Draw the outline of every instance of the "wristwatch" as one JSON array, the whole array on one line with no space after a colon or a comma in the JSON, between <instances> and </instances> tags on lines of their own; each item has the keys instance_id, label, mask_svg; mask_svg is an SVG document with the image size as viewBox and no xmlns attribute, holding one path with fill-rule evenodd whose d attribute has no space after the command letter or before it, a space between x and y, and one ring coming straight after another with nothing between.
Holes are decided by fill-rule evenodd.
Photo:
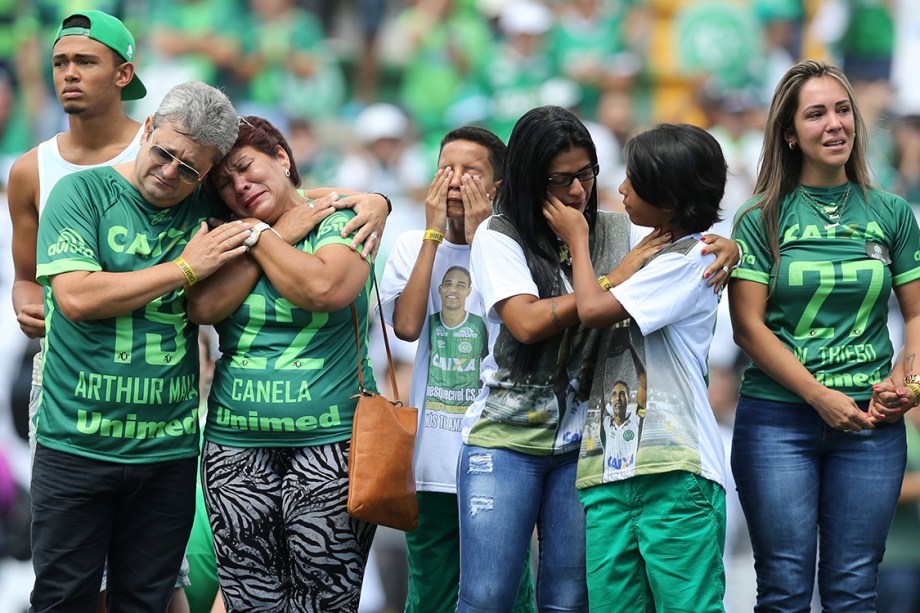
<instances>
[{"instance_id":1,"label":"wristwatch","mask_svg":"<svg viewBox=\"0 0 920 613\"><path fill-rule=\"evenodd\" d=\"M262 232L265 230L271 229L270 225L264 222L260 222L251 228L251 234L241 243L248 249L252 248L257 243Z\"/></svg>"}]
</instances>

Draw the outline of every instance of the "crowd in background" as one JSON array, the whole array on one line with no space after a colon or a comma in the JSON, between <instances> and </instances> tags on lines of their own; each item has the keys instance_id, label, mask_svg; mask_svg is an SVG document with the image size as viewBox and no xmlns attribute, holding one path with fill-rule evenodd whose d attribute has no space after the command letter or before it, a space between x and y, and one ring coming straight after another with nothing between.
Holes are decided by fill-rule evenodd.
<instances>
[{"instance_id":1,"label":"crowd in background","mask_svg":"<svg viewBox=\"0 0 920 613\"><path fill-rule=\"evenodd\" d=\"M448 130L464 124L482 124L506 140L516 119L535 105L554 104L572 109L587 123L599 151L602 206L616 209L622 171L620 148L631 133L659 122L685 122L709 128L721 143L733 175L723 203L725 222L715 230L727 232L732 214L750 193L760 146L763 111L778 77L799 57L823 58L842 66L855 86L871 130L871 164L878 186L920 202L920 88L910 76L911 58L920 55L916 2L909 0L718 0L703 3L684 0L359 0L344 3L315 0L119 0L50 2L0 2L0 155L0 181L16 157L63 128L65 121L50 84L51 63L43 62L59 19L79 8L96 7L122 18L138 40L137 68L153 94L126 107L134 118L149 115L169 86L196 78L223 88L241 113L267 117L288 134L305 184L365 186L389 193L397 208L386 233L391 238L416 225L439 138Z\"/></svg>"},{"instance_id":2,"label":"crowd in background","mask_svg":"<svg viewBox=\"0 0 920 613\"><path fill-rule=\"evenodd\" d=\"M82 8L99 8L123 19L138 41L137 67L151 93L126 107L137 120L151 113L170 86L196 78L224 89L241 114L268 117L287 135L306 186L341 185L386 193L394 203L378 261L378 275L397 235L424 226L424 201L441 135L464 123L484 125L506 140L517 118L533 107L552 103L575 111L589 128L598 151L601 207L619 208L617 187L624 177L621 148L631 134L660 122L687 122L708 128L721 145L731 171L716 232L729 236L734 212L751 195L761 147L763 116L777 79L800 57L824 58L841 66L854 85L869 131L869 163L876 186L902 196L920 212L920 85L910 72L920 57L920 0L376 0L333 1L315 0L0 0L0 201L5 201L6 176L14 159L65 127L67 122L53 94L48 57L54 32L62 17ZM24 408L28 398L28 364L36 346L20 334L11 308L1 308L0 432L25 435ZM729 442L740 368L746 361L733 343L724 299L710 355L710 401ZM730 499L727 555L740 555L745 562L727 566L729 584L753 585L742 518ZM0 458L0 514L14 515L15 482L27 483L28 458L12 453ZM387 587L400 584L401 536L382 533L375 545L378 557L386 557ZM1 295L10 295L9 217L0 214ZM397 344L402 391L408 392L414 346ZM14 539L0 542L0 557L23 551ZM893 345L900 346L900 323L891 321ZM743 611L750 588L737 599ZM12 421L5 416L7 398L12 410Z\"/></svg>"},{"instance_id":3,"label":"crowd in background","mask_svg":"<svg viewBox=\"0 0 920 613\"><path fill-rule=\"evenodd\" d=\"M589 124L600 151L606 206L616 206L620 146L636 129L662 122L687 122L714 129L730 157L739 182L754 171L760 118L778 77L799 57L825 58L841 66L857 87L872 128L873 166L880 186L916 199L920 172L916 157L920 88L909 78L911 58L920 48L911 0L712 0L357 0L348 3L313 0L180 0L12 1L0 2L0 169L7 169L14 158L61 129L63 118L50 86L51 65L43 61L60 18L80 8L99 8L123 19L138 41L137 67L153 94L127 108L134 117L149 115L169 86L195 78L221 87L241 112L266 116L292 136L307 184L327 184L342 176L370 182L382 167L406 202L417 201L429 175L426 163L441 134L461 124L482 124L506 140L515 121L529 109L546 103L572 108ZM750 190L744 186L726 195L726 209L736 207Z\"/></svg>"}]
</instances>

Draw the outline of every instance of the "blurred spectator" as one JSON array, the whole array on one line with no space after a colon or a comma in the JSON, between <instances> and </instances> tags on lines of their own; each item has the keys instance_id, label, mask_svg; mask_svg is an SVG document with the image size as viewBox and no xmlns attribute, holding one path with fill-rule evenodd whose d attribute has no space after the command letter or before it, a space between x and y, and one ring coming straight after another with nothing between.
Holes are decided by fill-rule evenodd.
<instances>
[{"instance_id":1,"label":"blurred spectator","mask_svg":"<svg viewBox=\"0 0 920 613\"><path fill-rule=\"evenodd\" d=\"M894 147L890 130L888 111L892 97L892 64L895 45L895 28L892 9L893 2L889 0L826 0L821 6L811 29L828 48L851 82L869 131L869 166L877 183L887 187L894 179L894 170L890 164ZM915 55L912 60L911 79L915 80L914 74L916 59ZM913 12L917 12L915 2Z\"/></svg>"},{"instance_id":2,"label":"blurred spectator","mask_svg":"<svg viewBox=\"0 0 920 613\"><path fill-rule=\"evenodd\" d=\"M355 190L385 193L390 198L392 206L375 263L375 275L379 279L396 238L405 231L424 227L425 219L423 204L430 176L428 163L414 135L414 130L406 114L395 105L379 103L367 107L359 113L354 122L354 131L359 143L343 160L332 183L336 185L348 185ZM398 386L407 398L411 379L411 367L415 353L415 344L398 340L390 329L390 343L397 369ZM370 345L371 356L381 387L388 383L385 369L387 364L378 318L371 318Z\"/></svg>"},{"instance_id":3,"label":"blurred spectator","mask_svg":"<svg viewBox=\"0 0 920 613\"><path fill-rule=\"evenodd\" d=\"M47 85L50 81L45 79L44 64L41 60L48 48L49 39L41 36L42 31L33 6L17 0L0 1L0 70L2 74L0 88L9 91L10 100L0 100L0 154L15 156L28 150L33 144L33 140L42 134L46 121L41 111L51 98ZM4 181L9 168L8 162L1 169ZM4 118L4 109L9 113Z\"/></svg>"},{"instance_id":4,"label":"blurred spectator","mask_svg":"<svg viewBox=\"0 0 920 613\"><path fill-rule=\"evenodd\" d=\"M354 135L357 141L341 162L331 185L349 185L352 189L386 193L392 203L392 211L388 218L374 267L374 273L379 280L396 238L407 230L425 228L424 198L431 173L409 117L398 106L378 102L361 110L353 122ZM388 603L402 610L406 597L408 571L403 533L382 527L376 534L371 556L365 575L365 585L379 584ZM391 347L400 399L408 401L416 344L400 340L388 325L388 341ZM368 347L381 393L394 398L393 390L389 390L388 366L379 318L375 316L369 318Z\"/></svg>"},{"instance_id":5,"label":"blurred spectator","mask_svg":"<svg viewBox=\"0 0 920 613\"><path fill-rule=\"evenodd\" d=\"M894 40L891 79L894 92L893 111L899 115L920 115L920 79L917 79L917 60L920 56L920 11L916 0L891 0L890 4L894 19Z\"/></svg>"},{"instance_id":6,"label":"blurred spectator","mask_svg":"<svg viewBox=\"0 0 920 613\"><path fill-rule=\"evenodd\" d=\"M386 7L386 0L358 0L358 11L361 18L361 43L355 73L353 96L356 100L369 104L377 100L379 75L378 64L378 39ZM328 6L337 3L327 2Z\"/></svg>"},{"instance_id":7,"label":"blurred spectator","mask_svg":"<svg viewBox=\"0 0 920 613\"><path fill-rule=\"evenodd\" d=\"M725 89L716 78L710 78L700 92L700 104L710 124L708 130L720 144L728 166L728 175L720 212L722 220L714 225L710 231L726 236L731 236L734 217L739 208L752 196L763 139L762 122L763 106L758 99L756 87ZM721 299L709 355L709 383L710 397L714 410L718 407L734 410L740 381L737 370L739 361L743 356L734 341L726 292ZM738 499L732 486L729 501ZM726 554L730 551L727 543Z\"/></svg>"},{"instance_id":8,"label":"blurred spectator","mask_svg":"<svg viewBox=\"0 0 920 613\"><path fill-rule=\"evenodd\" d=\"M399 97L403 106L417 123L421 133L432 140L431 147L436 148L441 135L454 125L459 125L482 117L484 111L476 103L475 77L492 53L492 35L487 22L482 15L464 7L459 0L417 0L415 4L404 9L398 16L394 26L395 36L404 46L402 53L404 65ZM452 105L457 106L456 115L447 119L446 114ZM474 109L464 109L464 102L471 102Z\"/></svg>"},{"instance_id":9,"label":"blurred spectator","mask_svg":"<svg viewBox=\"0 0 920 613\"><path fill-rule=\"evenodd\" d=\"M11 76L5 69L0 68L0 184L5 182L12 162L20 155L31 147L31 135L28 122L23 117L22 101L17 99Z\"/></svg>"},{"instance_id":10,"label":"blurred spectator","mask_svg":"<svg viewBox=\"0 0 920 613\"><path fill-rule=\"evenodd\" d=\"M218 85L230 93L235 93L229 70L239 60L241 53L239 40L243 16L239 2L228 3L224 0L159 0L151 5L146 34L142 39L144 47L142 70L149 90L154 93L133 107L138 116L151 115L158 105L163 93L180 83L191 80L200 80L213 85Z\"/></svg>"},{"instance_id":11,"label":"blurred spectator","mask_svg":"<svg viewBox=\"0 0 920 613\"><path fill-rule=\"evenodd\" d=\"M0 448L0 561L9 558L21 561L25 561L31 558L29 538L31 514L29 509L30 505L30 497L27 489L16 482L8 464L5 451Z\"/></svg>"},{"instance_id":12,"label":"blurred spectator","mask_svg":"<svg viewBox=\"0 0 920 613\"><path fill-rule=\"evenodd\" d=\"M334 142L341 139L342 126L337 123L326 123L316 124L304 118L295 118L290 121L288 132L288 142L291 148L296 166L304 184L309 185L334 185L337 169L341 162L341 153L338 147L333 146ZM325 131L331 132L324 137Z\"/></svg>"},{"instance_id":13,"label":"blurred spectator","mask_svg":"<svg viewBox=\"0 0 920 613\"><path fill-rule=\"evenodd\" d=\"M353 99L360 104L370 104L378 99L379 74L378 45L379 34L383 24L386 12L386 0L355 0L353 3L359 22L360 43L358 47L353 82ZM322 0L302 0L301 4L318 14L327 37L331 37L335 29L335 19L347 3L341 0L334 1Z\"/></svg>"},{"instance_id":14,"label":"blurred spectator","mask_svg":"<svg viewBox=\"0 0 920 613\"><path fill-rule=\"evenodd\" d=\"M906 470L898 504L889 534L884 559L879 570L877 608L878 613L920 613L920 413L915 409L907 412L904 418L907 432L908 456Z\"/></svg>"},{"instance_id":15,"label":"blurred spectator","mask_svg":"<svg viewBox=\"0 0 920 613\"><path fill-rule=\"evenodd\" d=\"M761 87L759 98L765 101L771 98L774 88L788 68L799 59L801 47L803 13L801 0L753 0L754 11L761 25L764 49L762 66L757 66L749 78L760 83ZM736 83L735 86L743 86L745 83Z\"/></svg>"},{"instance_id":16,"label":"blurred spectator","mask_svg":"<svg viewBox=\"0 0 920 613\"><path fill-rule=\"evenodd\" d=\"M16 494L15 490L16 485L4 451L0 450L0 525L3 525L4 521L12 510L15 502ZM0 558L7 554L2 544L5 542L5 532L0 528Z\"/></svg>"},{"instance_id":17,"label":"blurred spectator","mask_svg":"<svg viewBox=\"0 0 920 613\"><path fill-rule=\"evenodd\" d=\"M31 517L29 509L30 501L27 489L19 484L14 477L7 454L4 449L0 449L0 559L11 557L18 560L27 560L31 558L29 539L29 529Z\"/></svg>"},{"instance_id":18,"label":"blurred spectator","mask_svg":"<svg viewBox=\"0 0 920 613\"><path fill-rule=\"evenodd\" d=\"M892 132L893 119L890 109L892 94L890 79L877 79L875 80L864 80L853 83L853 89L868 131L867 155L870 171L875 182L880 185L890 185L894 180L895 170L892 163L895 153L895 144Z\"/></svg>"},{"instance_id":19,"label":"blurred spectator","mask_svg":"<svg viewBox=\"0 0 920 613\"><path fill-rule=\"evenodd\" d=\"M707 81L701 91L700 104L709 122L708 130L718 141L725 156L729 172L721 208L722 221L713 226L711 231L724 236L730 236L733 218L739 207L752 196L763 139L762 120L764 108L754 87L728 89L723 87L716 78Z\"/></svg>"},{"instance_id":20,"label":"blurred spectator","mask_svg":"<svg viewBox=\"0 0 920 613\"><path fill-rule=\"evenodd\" d=\"M489 114L486 124L502 141L507 141L513 127L519 118L532 108L543 105L539 95L541 86L555 75L552 60L547 47L546 35L554 25L554 16L546 6L535 0L515 0L503 7L499 20L499 26L504 37L498 46L494 57L484 68L482 75L484 87L489 97Z\"/></svg>"},{"instance_id":21,"label":"blurred spectator","mask_svg":"<svg viewBox=\"0 0 920 613\"><path fill-rule=\"evenodd\" d=\"M890 8L891 0L844 0L842 4L846 14L846 27L838 41L834 41L837 54L841 58L842 68L855 87L861 82L886 81L890 79L892 58L894 46L894 24Z\"/></svg>"},{"instance_id":22,"label":"blurred spectator","mask_svg":"<svg viewBox=\"0 0 920 613\"><path fill-rule=\"evenodd\" d=\"M634 4L625 0L606 2L602 0L565 0L560 6L557 22L552 33L551 53L559 73L577 83L582 89L580 108L583 116L591 119L595 118L601 93L608 89L629 89L636 74L641 66L639 57L628 49L624 35L628 14Z\"/></svg>"},{"instance_id":23,"label":"blurred spectator","mask_svg":"<svg viewBox=\"0 0 920 613\"><path fill-rule=\"evenodd\" d=\"M895 147L895 153L893 161L895 172L894 180L888 187L891 191L905 198L912 206L916 215L920 216L920 115L910 115L894 121L893 132Z\"/></svg>"},{"instance_id":24,"label":"blurred spectator","mask_svg":"<svg viewBox=\"0 0 920 613\"><path fill-rule=\"evenodd\" d=\"M17 156L32 147L34 111L39 106L30 106L30 102L40 102L46 93L42 79L41 61L28 53L33 47L34 34L37 28L37 20L28 16L25 2L14 0L1 0L0 5L0 156ZM4 181L9 164L0 159L0 181Z\"/></svg>"},{"instance_id":25,"label":"blurred spectator","mask_svg":"<svg viewBox=\"0 0 920 613\"><path fill-rule=\"evenodd\" d=\"M636 101L630 93L618 90L611 90L604 93L601 97L597 113L597 120L600 125L604 126L612 137L614 150L611 154L611 159L615 161L615 167L601 169L604 177L601 181L606 193L611 193L611 201L602 203L605 209L623 211L621 197L617 191L619 184L625 177L625 166L622 162L622 148L632 135L640 129L635 116L635 109Z\"/></svg>"},{"instance_id":26,"label":"blurred spectator","mask_svg":"<svg viewBox=\"0 0 920 613\"><path fill-rule=\"evenodd\" d=\"M886 122L882 128L874 130L870 136L870 145L878 132L882 132L882 142L891 141L891 151L890 164L879 164L874 170L879 177L879 182L882 187L905 198L911 206L915 216L920 222L920 116L910 115ZM898 347L903 343L904 333L904 321L893 295L889 302L889 333L893 347ZM870 146L869 150L870 154L874 149ZM890 137L887 133L890 126Z\"/></svg>"},{"instance_id":27,"label":"blurred spectator","mask_svg":"<svg viewBox=\"0 0 920 613\"><path fill-rule=\"evenodd\" d=\"M15 0L3 0L0 4L0 69L10 73L14 73L19 50L17 32L20 24L22 3Z\"/></svg>"},{"instance_id":28,"label":"blurred spectator","mask_svg":"<svg viewBox=\"0 0 920 613\"><path fill-rule=\"evenodd\" d=\"M753 610L756 589L750 540L729 463L734 420L740 382L740 370L738 365L714 366L710 364L709 400L718 425L724 449L726 462L726 532L723 559L726 576L724 603L726 613L732 613Z\"/></svg>"},{"instance_id":29,"label":"blurred spectator","mask_svg":"<svg viewBox=\"0 0 920 613\"><path fill-rule=\"evenodd\" d=\"M255 114L265 117L277 125L282 132L287 131L287 119L296 118L317 119L337 115L345 97L345 84L340 68L327 47L320 22L313 14L296 5L294 0L248 0L251 11L241 32L244 55L236 67L236 76L247 82L245 99L236 105L242 114Z\"/></svg>"},{"instance_id":30,"label":"blurred spectator","mask_svg":"<svg viewBox=\"0 0 920 613\"><path fill-rule=\"evenodd\" d=\"M429 178L428 165L416 139L414 129L407 115L397 106L385 103L378 103L363 109L356 118L353 124L354 133L358 140L357 146L343 158L333 181L335 185L347 184L357 190L384 192L392 200L393 210L387 222L386 234L394 236L400 232L398 219L411 207L424 199ZM412 228L424 223L423 219L415 219L413 214Z\"/></svg>"},{"instance_id":31,"label":"blurred spectator","mask_svg":"<svg viewBox=\"0 0 920 613\"><path fill-rule=\"evenodd\" d=\"M28 432L28 400L31 387L31 369L29 362L37 347L29 344L29 340L20 332L15 312L7 303L0 311L0 334L4 340L0 345L0 395L0 455L16 481L23 487L28 487L30 475L30 456L27 442ZM0 295L7 297L11 296L14 273L11 245L12 226L8 208L7 171L0 175ZM0 534L0 562L5 557L3 539ZM0 610L3 610L4 599L0 593ZM29 516L27 512L26 523L27 531ZM0 576L0 587L4 583ZM4 528L0 527L1 534Z\"/></svg>"},{"instance_id":32,"label":"blurred spectator","mask_svg":"<svg viewBox=\"0 0 920 613\"><path fill-rule=\"evenodd\" d=\"M16 312L7 302L0 310L0 337L4 338L0 346L0 393L0 448L9 454L6 459L12 464L15 477L23 485L28 485L30 476L30 457L28 447L28 405L31 388L31 359L38 347L37 341L31 342L20 330ZM12 224L9 210L7 186L8 168L0 176L0 295L8 299L11 295L15 272L12 255Z\"/></svg>"},{"instance_id":33,"label":"blurred spectator","mask_svg":"<svg viewBox=\"0 0 920 613\"><path fill-rule=\"evenodd\" d=\"M0 310L0 333L4 340L0 345L0 404L0 562L9 557L19 560L27 560L31 557L29 537L31 515L28 488L30 470L28 446L26 442L28 428L25 422L28 412L28 396L31 382L29 362L32 354L26 348L35 349L19 331L14 310L7 307ZM3 296L10 296L14 274L10 240L12 231L8 209L7 178L4 173L0 178L0 290ZM0 593L0 610L4 610L2 604L11 602ZM0 577L0 585L4 584L4 577ZM0 574L5 569L0 563Z\"/></svg>"}]
</instances>

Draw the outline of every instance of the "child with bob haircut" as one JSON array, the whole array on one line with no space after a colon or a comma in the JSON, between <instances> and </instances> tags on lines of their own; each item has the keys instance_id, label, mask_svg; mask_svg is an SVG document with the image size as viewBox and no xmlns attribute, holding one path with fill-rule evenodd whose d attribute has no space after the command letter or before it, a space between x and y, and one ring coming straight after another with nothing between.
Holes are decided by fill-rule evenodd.
<instances>
[{"instance_id":1,"label":"child with bob haircut","mask_svg":"<svg viewBox=\"0 0 920 613\"><path fill-rule=\"evenodd\" d=\"M719 298L708 286L703 274L715 256L701 253L701 234L717 221L726 179L726 162L717 141L706 131L695 126L662 124L629 140L624 150L627 175L619 188L632 228L632 245L651 227L671 237L635 274L618 284L606 276L596 277L589 257L589 233L585 217L550 195L543 210L550 227L571 249L578 319L587 327L605 327L590 395L576 483L586 513L587 575L591 611L681 610L721 611L725 584L722 558L725 536L724 454L718 429L707 398L707 359Z\"/></svg>"}]
</instances>

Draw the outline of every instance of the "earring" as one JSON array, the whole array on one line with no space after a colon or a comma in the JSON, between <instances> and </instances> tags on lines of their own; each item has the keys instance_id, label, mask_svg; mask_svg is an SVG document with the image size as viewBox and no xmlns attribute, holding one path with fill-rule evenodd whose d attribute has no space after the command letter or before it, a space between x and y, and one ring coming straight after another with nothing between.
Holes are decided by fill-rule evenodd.
<instances>
[{"instance_id":1,"label":"earring","mask_svg":"<svg viewBox=\"0 0 920 613\"><path fill-rule=\"evenodd\" d=\"M285 177L290 177L290 170L289 168L285 168Z\"/></svg>"},{"instance_id":2,"label":"earring","mask_svg":"<svg viewBox=\"0 0 920 613\"><path fill-rule=\"evenodd\" d=\"M795 141L789 141L788 144L789 149L791 150L795 150L796 146L796 145Z\"/></svg>"}]
</instances>

